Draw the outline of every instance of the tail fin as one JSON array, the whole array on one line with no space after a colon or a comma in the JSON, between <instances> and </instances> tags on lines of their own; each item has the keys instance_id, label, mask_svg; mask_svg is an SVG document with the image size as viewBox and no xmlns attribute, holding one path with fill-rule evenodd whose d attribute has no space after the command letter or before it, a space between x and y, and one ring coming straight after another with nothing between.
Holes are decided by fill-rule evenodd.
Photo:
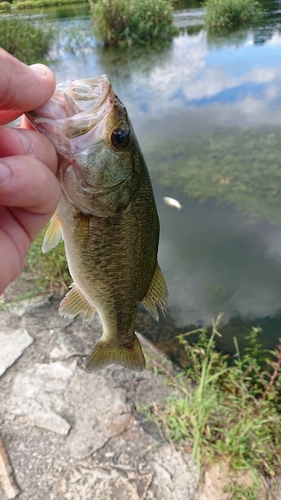
<instances>
[{"instance_id":1,"label":"tail fin","mask_svg":"<svg viewBox=\"0 0 281 500\"><path fill-rule=\"evenodd\" d=\"M117 345L101 340L95 345L93 350L86 360L86 371L90 371L100 369L112 363L116 363L134 371L142 371L145 367L145 361L142 349L139 340L135 334L133 340L124 345Z\"/></svg>"}]
</instances>

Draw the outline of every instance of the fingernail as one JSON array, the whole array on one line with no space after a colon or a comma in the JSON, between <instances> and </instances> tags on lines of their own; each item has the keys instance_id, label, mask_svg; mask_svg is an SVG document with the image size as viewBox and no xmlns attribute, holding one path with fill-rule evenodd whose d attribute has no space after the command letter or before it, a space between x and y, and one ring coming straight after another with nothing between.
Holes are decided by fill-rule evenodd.
<instances>
[{"instance_id":1,"label":"fingernail","mask_svg":"<svg viewBox=\"0 0 281 500\"><path fill-rule=\"evenodd\" d=\"M23 148L23 152L24 154L28 154L32 152L33 148L33 143L30 139L29 136L30 135L23 130L19 129L16 130L16 131L22 143Z\"/></svg>"},{"instance_id":2,"label":"fingernail","mask_svg":"<svg viewBox=\"0 0 281 500\"><path fill-rule=\"evenodd\" d=\"M41 64L34 64L29 66L34 72L42 76L45 76L48 72L46 66L45 66Z\"/></svg>"},{"instance_id":3,"label":"fingernail","mask_svg":"<svg viewBox=\"0 0 281 500\"><path fill-rule=\"evenodd\" d=\"M2 186L8 183L12 176L12 172L9 166L5 162L1 161L0 164L0 185L2 185Z\"/></svg>"}]
</instances>

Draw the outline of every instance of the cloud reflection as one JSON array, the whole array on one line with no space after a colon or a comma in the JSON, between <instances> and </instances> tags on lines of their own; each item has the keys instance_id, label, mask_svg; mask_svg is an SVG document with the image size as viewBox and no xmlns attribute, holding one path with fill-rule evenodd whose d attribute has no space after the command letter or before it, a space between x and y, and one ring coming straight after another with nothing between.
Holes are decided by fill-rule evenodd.
<instances>
[{"instance_id":1,"label":"cloud reflection","mask_svg":"<svg viewBox=\"0 0 281 500\"><path fill-rule=\"evenodd\" d=\"M166 115L179 109L197 106L205 106L212 105L216 102L221 105L221 113L225 114L231 124L231 115L229 106L233 107L234 120L237 112L249 121L259 123L268 122L267 109L270 105L270 112L271 120L277 123L280 118L281 72L277 50L281 41L281 35L275 31L271 40L259 46L253 45L253 35L249 35L239 47L227 47L227 56L225 47L221 51L216 48L209 50L205 32L202 30L199 34L190 36L186 34L175 39L172 50L165 62L161 61L161 66L155 66L145 75L140 69L131 74L125 97L137 119L143 114L149 113L150 118ZM141 96L142 107L138 104Z\"/></svg>"},{"instance_id":2,"label":"cloud reflection","mask_svg":"<svg viewBox=\"0 0 281 500\"><path fill-rule=\"evenodd\" d=\"M176 37L171 45L157 49L150 48L138 50L134 48L105 51L97 49L90 54L84 53L83 57L64 53L59 66L52 65L58 80L92 77L105 72L111 77L115 90L126 105L144 151L149 142L158 143L167 140L187 140L188 134L218 125L253 126L281 126L281 77L280 54L281 35L276 30L261 44L257 44L257 35L251 31L219 41L209 40L203 29L198 33L190 35L186 33ZM221 310L225 311L224 321L239 313L248 317L274 315L281 306L281 258L279 230L266 224L249 225L241 213L204 204L200 205L194 200L181 200L185 208L180 212L172 211L162 203L163 196L173 196L173 192L163 192L155 185L161 222L160 262L170 287L172 310L176 310L180 323L208 323Z\"/></svg>"}]
</instances>

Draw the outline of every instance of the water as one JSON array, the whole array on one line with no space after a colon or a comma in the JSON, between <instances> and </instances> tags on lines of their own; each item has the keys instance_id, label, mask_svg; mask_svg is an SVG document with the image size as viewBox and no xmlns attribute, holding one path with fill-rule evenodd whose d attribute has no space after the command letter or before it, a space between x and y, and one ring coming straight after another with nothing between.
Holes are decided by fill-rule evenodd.
<instances>
[{"instance_id":1,"label":"water","mask_svg":"<svg viewBox=\"0 0 281 500\"><path fill-rule=\"evenodd\" d=\"M266 25L215 38L207 35L202 26L203 12L196 2L180 2L175 13L175 21L182 31L172 42L147 48L121 47L106 50L99 46L93 37L92 24L85 5L82 12L71 10L72 17L66 17L66 11L44 11L44 15L60 33L59 39L51 51L51 64L58 81L108 74L120 99L125 103L147 160L153 182L161 224L159 258L162 269L169 285L171 307L168 317L157 326L144 313L140 313L137 327L174 357L177 350L173 341L175 333L197 326L209 325L219 311L224 312L222 345L228 350L232 350L232 335L242 339L252 325L263 326L262 341L269 348L275 345L281 333L281 62L281 36L280 32L281 2L275 1L270 4L271 9ZM163 196L174 196L184 206L180 212L164 204Z\"/></svg>"}]
</instances>

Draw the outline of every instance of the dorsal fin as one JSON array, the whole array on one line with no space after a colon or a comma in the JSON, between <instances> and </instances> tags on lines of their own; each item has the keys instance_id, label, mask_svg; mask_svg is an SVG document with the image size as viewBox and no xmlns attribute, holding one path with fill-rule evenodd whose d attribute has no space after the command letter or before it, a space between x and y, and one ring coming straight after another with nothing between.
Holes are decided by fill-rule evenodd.
<instances>
[{"instance_id":1,"label":"dorsal fin","mask_svg":"<svg viewBox=\"0 0 281 500\"><path fill-rule=\"evenodd\" d=\"M159 320L159 316L157 306L160 308L164 315L165 315L168 304L168 292L166 283L158 263L157 264L156 269L148 290L145 296L142 301L142 303L147 310L152 316L157 323Z\"/></svg>"},{"instance_id":2,"label":"dorsal fin","mask_svg":"<svg viewBox=\"0 0 281 500\"><path fill-rule=\"evenodd\" d=\"M57 215L57 212L55 212L50 221L50 223L45 234L42 246L42 253L46 253L58 245L63 239L61 224L60 220Z\"/></svg>"},{"instance_id":3,"label":"dorsal fin","mask_svg":"<svg viewBox=\"0 0 281 500\"><path fill-rule=\"evenodd\" d=\"M74 282L70 287L71 289L64 298L61 302L59 308L59 312L60 316L66 317L72 319L82 312L84 312L83 323L88 324L93 320L95 313L95 308L90 305Z\"/></svg>"}]
</instances>

